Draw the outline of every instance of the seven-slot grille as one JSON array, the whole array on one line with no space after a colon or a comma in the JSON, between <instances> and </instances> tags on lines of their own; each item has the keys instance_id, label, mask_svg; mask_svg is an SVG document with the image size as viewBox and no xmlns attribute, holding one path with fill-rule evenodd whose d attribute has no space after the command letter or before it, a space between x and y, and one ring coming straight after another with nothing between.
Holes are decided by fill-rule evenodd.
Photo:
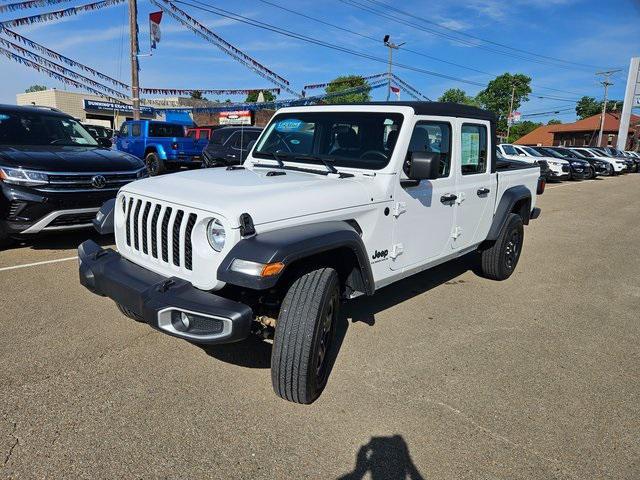
<instances>
[{"instance_id":1,"label":"seven-slot grille","mask_svg":"<svg viewBox=\"0 0 640 480\"><path fill-rule=\"evenodd\" d=\"M125 210L125 235L126 245L139 253L149 256L161 262L192 271L192 244L191 235L197 219L197 215L178 208L168 206L149 200L124 196L122 200Z\"/></svg>"}]
</instances>

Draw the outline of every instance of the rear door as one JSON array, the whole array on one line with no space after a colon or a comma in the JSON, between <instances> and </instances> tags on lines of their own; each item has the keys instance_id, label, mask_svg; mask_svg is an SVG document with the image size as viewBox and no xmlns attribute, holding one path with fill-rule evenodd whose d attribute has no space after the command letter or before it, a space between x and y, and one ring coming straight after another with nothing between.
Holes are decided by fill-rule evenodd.
<instances>
[{"instance_id":1,"label":"rear door","mask_svg":"<svg viewBox=\"0 0 640 480\"><path fill-rule=\"evenodd\" d=\"M412 152L427 152L438 153L440 157L440 177L433 180L423 180L417 184L407 180L405 171L396 188L395 203L393 214L396 219L392 244L388 252L382 252L381 261L385 260L388 254L391 259L390 266L391 270L410 269L437 259L450 252L450 243L456 208L455 198L457 177L453 165L452 138L456 119L439 117L432 119L425 117L418 117L415 123L412 127L412 134L408 149L408 155Z\"/></svg>"},{"instance_id":2,"label":"rear door","mask_svg":"<svg viewBox=\"0 0 640 480\"><path fill-rule=\"evenodd\" d=\"M458 143L456 168L457 200L458 208L456 214L455 226L452 233L452 249L456 250L466 248L483 241L488 233L492 221L496 195L496 173L491 173L490 156L491 148L490 123L486 121L459 119L458 124L459 133L455 138Z\"/></svg>"}]
</instances>

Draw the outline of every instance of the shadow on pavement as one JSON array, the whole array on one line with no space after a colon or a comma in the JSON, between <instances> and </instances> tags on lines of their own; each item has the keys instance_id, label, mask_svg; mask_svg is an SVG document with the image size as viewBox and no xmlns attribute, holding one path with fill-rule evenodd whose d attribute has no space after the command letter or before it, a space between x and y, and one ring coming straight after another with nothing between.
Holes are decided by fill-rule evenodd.
<instances>
[{"instance_id":1,"label":"shadow on pavement","mask_svg":"<svg viewBox=\"0 0 640 480\"><path fill-rule=\"evenodd\" d=\"M341 314L336 327L336 332L332 347L329 353L329 375L332 370L348 329L349 319L353 322L363 322L371 326L375 325L375 314L430 290L442 284L449 284L453 279L469 270L475 270L477 265L477 256L474 252L424 272L420 273L398 282L379 291L372 297L361 297L344 303L341 309ZM218 345L197 345L209 355L221 361L248 368L270 368L271 344L253 335L242 342ZM465 283L462 279L454 283Z\"/></svg>"},{"instance_id":2,"label":"shadow on pavement","mask_svg":"<svg viewBox=\"0 0 640 480\"><path fill-rule=\"evenodd\" d=\"M356 464L353 471L342 476L337 480L359 480L370 474L371 480L424 480L411 458L408 446L402 436L398 435L384 437L372 437L370 441L359 449L356 459Z\"/></svg>"},{"instance_id":3,"label":"shadow on pavement","mask_svg":"<svg viewBox=\"0 0 640 480\"><path fill-rule=\"evenodd\" d=\"M50 232L40 234L22 239L16 240L5 250L10 250L22 248L29 248L35 250L75 250L84 241L90 239L102 246L107 246L115 244L115 240L113 235L99 235L94 229L87 229L72 232L68 231Z\"/></svg>"}]
</instances>

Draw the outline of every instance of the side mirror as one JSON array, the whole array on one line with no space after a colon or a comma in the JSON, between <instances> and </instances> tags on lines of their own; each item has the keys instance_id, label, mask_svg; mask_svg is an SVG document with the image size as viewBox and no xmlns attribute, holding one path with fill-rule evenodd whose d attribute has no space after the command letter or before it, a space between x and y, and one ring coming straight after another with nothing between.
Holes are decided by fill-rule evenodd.
<instances>
[{"instance_id":1,"label":"side mirror","mask_svg":"<svg viewBox=\"0 0 640 480\"><path fill-rule=\"evenodd\" d=\"M110 139L101 137L102 138L98 138L97 141L98 145L105 148L111 148L112 144L112 142Z\"/></svg>"},{"instance_id":2,"label":"side mirror","mask_svg":"<svg viewBox=\"0 0 640 480\"><path fill-rule=\"evenodd\" d=\"M413 180L431 180L439 178L440 162L440 154L431 152L412 152L410 160L410 165L408 177Z\"/></svg>"}]
</instances>

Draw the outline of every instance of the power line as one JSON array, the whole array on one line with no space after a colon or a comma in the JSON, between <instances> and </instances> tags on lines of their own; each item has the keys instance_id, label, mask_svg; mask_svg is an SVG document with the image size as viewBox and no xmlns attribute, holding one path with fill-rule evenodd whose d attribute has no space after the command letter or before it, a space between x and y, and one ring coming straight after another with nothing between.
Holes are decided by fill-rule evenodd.
<instances>
[{"instance_id":1,"label":"power line","mask_svg":"<svg viewBox=\"0 0 640 480\"><path fill-rule=\"evenodd\" d=\"M272 25L265 22L258 21L196 0L192 0L200 5L182 0L173 0L173 3L187 5L197 9L211 13L243 23L306 42L345 53L377 62L387 64L388 60L381 57L377 57L369 54L333 44ZM395 63L395 66L401 68L423 74L467 84L480 87L485 87L485 84L448 75L400 63Z\"/></svg>"},{"instance_id":2,"label":"power line","mask_svg":"<svg viewBox=\"0 0 640 480\"><path fill-rule=\"evenodd\" d=\"M469 33L461 32L455 29L439 23L402 10L387 3L377 0L363 0L370 3L378 5L387 9L392 10L425 23L437 26L439 28L450 31L458 35L467 37L486 43L525 54L571 65L592 69L601 67L580 63L570 61L533 52L483 38Z\"/></svg>"},{"instance_id":3,"label":"power line","mask_svg":"<svg viewBox=\"0 0 640 480\"><path fill-rule=\"evenodd\" d=\"M404 19L373 8L356 0L339 0L343 3L374 14L380 17L395 21L418 30L424 31L466 46L479 48L485 50L502 55L521 59L527 61L560 68L575 70L575 67L551 62L545 60L528 57L514 53L506 52L489 47L477 44L477 42L470 41L417 24Z\"/></svg>"}]
</instances>

